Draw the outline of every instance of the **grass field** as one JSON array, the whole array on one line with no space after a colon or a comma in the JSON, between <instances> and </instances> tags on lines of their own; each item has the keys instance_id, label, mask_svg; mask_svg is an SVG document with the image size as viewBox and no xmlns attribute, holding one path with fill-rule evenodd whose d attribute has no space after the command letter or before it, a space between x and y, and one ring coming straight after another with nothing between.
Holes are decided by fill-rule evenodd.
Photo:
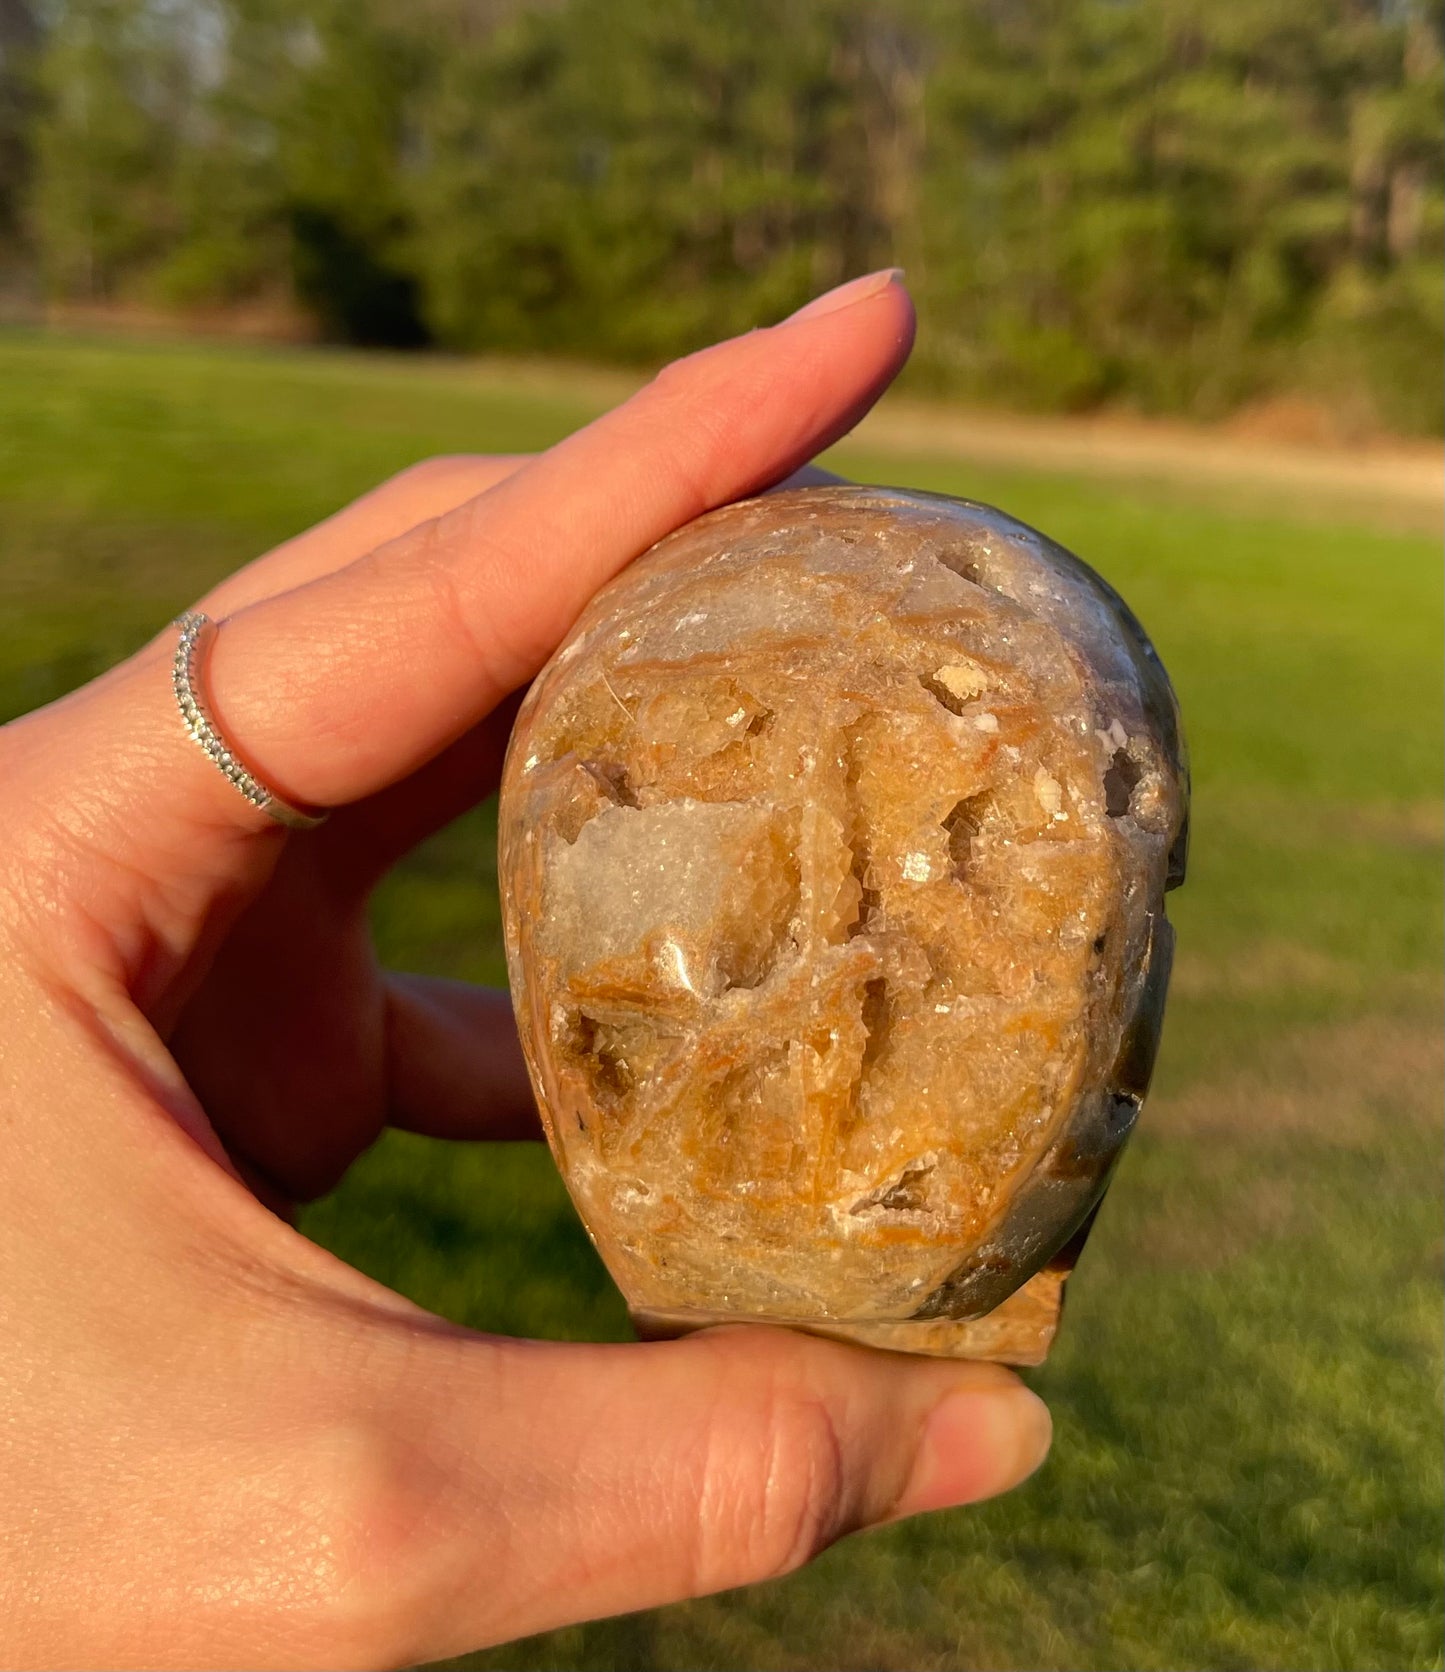
<instances>
[{"instance_id":1,"label":"grass field","mask_svg":"<svg viewBox=\"0 0 1445 1672\"><path fill-rule=\"evenodd\" d=\"M1424 1669L1441 1663L1440 574L1434 542L1338 516L1273 521L1206 493L1104 484L928 457L875 461L843 448L840 469L996 501L1084 554L1135 603L1176 679L1193 744L1197 799L1192 877L1173 900L1181 951L1156 1091L1080 1269L1057 1354L1031 1378L1056 1412L1056 1449L1045 1471L1010 1499L846 1541L807 1572L760 1589L555 1634L456 1663L465 1667L697 1668ZM465 367L350 357L0 337L0 718L49 699L129 650L216 576L407 462L434 450L533 448L591 415L582 405L486 380ZM305 1222L310 1234L430 1307L484 1329L582 1338L625 1336L624 1311L578 1227L546 1156L528 1147L459 1148L395 1137L380 1144ZM502 971L488 816L474 813L414 856L376 901L377 933L394 963L495 982Z\"/></svg>"}]
</instances>

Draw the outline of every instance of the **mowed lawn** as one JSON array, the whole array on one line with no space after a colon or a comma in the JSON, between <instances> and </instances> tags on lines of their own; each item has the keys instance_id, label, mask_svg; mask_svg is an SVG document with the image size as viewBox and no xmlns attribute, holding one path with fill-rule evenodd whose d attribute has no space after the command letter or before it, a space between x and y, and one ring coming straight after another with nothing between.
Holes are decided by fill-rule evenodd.
<instances>
[{"instance_id":1,"label":"mowed lawn","mask_svg":"<svg viewBox=\"0 0 1445 1672\"><path fill-rule=\"evenodd\" d=\"M841 449L841 469L995 501L1074 547L1122 589L1152 631L1178 686L1193 747L1197 798L1192 876L1173 902L1181 950L1156 1090L1079 1271L1058 1350L1031 1379L1053 1405L1058 1437L1047 1468L1012 1498L845 1541L806 1572L756 1590L559 1633L457 1662L468 1667L703 1668L1417 1669L1441 1666L1440 577L1436 543L1331 512L1274 521L1204 491L1107 485L929 458L873 460ZM427 452L539 447L592 414L584 403L461 365L324 354L67 341L0 335L0 717L47 700L125 654L219 574ZM304 1222L309 1233L428 1306L480 1328L581 1338L624 1337L625 1316L542 1152L526 1146L462 1148L397 1137L381 1143ZM375 904L386 957L408 967L496 982L503 978L489 819L483 810L444 833L397 874Z\"/></svg>"}]
</instances>

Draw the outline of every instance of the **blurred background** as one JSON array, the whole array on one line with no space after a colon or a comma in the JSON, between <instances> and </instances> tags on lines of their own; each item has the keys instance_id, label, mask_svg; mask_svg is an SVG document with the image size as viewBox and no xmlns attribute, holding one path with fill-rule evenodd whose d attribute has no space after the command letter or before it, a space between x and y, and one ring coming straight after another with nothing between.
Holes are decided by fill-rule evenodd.
<instances>
[{"instance_id":1,"label":"blurred background","mask_svg":"<svg viewBox=\"0 0 1445 1672\"><path fill-rule=\"evenodd\" d=\"M770 0L210 0L0 0L0 225L10 236L1 278L11 303L87 313L225 315L233 326L369 345L550 352L648 362L781 314L847 275L892 263L908 268L925 322L914 382L991 404L1077 411L1107 402L1214 419L1252 403L1290 402L1296 425L1431 432L1441 425L1441 0Z\"/></svg>"},{"instance_id":2,"label":"blurred background","mask_svg":"<svg viewBox=\"0 0 1445 1672\"><path fill-rule=\"evenodd\" d=\"M846 1541L807 1572L753 1591L570 1630L456 1663L475 1668L1408 1669L1441 1667L1441 831L1442 11L1440 0L536 0L0 0L0 719L51 699L130 651L215 577L429 452L540 448L623 396L660 359L780 315L839 278L896 261L921 305L919 353L901 388L829 461L850 475L993 500L1081 552L1131 599L1175 676L1194 750L1198 811L1190 882L1172 901L1181 948L1156 1091L1078 1273L1058 1350L1032 1378L1057 1413L1053 1460L1009 1500ZM425 1304L477 1327L578 1338L625 1337L626 1318L545 1157L524 1146L458 1146L388 1136L305 1221L307 1232ZM501 982L491 809L484 805L414 855L375 902L385 957L418 970Z\"/></svg>"}]
</instances>

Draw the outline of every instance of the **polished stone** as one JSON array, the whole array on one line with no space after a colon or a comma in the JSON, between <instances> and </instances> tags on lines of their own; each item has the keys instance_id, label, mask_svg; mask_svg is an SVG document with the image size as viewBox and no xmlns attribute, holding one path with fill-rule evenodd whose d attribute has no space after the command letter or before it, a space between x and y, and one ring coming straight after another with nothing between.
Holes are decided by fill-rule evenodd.
<instances>
[{"instance_id":1,"label":"polished stone","mask_svg":"<svg viewBox=\"0 0 1445 1672\"><path fill-rule=\"evenodd\" d=\"M501 858L508 955L519 1025L549 1137L577 1207L644 1331L662 1333L723 1319L768 1319L896 1348L1037 1362L1054 1334L1064 1277L1145 1093L1159 1031L1172 941L1162 897L1183 875L1188 784L1174 698L1158 658L1128 608L1090 569L1036 532L990 508L932 495L840 486L780 493L726 508L674 533L601 592L531 690L517 723L502 785Z\"/></svg>"}]
</instances>

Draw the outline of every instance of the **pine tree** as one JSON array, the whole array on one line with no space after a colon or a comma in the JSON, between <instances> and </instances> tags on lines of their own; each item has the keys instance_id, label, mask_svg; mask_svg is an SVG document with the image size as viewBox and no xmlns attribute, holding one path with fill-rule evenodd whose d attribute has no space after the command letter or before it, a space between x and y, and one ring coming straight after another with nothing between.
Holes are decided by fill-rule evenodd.
<instances>
[{"instance_id":1,"label":"pine tree","mask_svg":"<svg viewBox=\"0 0 1445 1672\"><path fill-rule=\"evenodd\" d=\"M52 0L36 109L16 118L7 37L0 26L0 225L32 158L31 227L48 286L56 295L209 304L288 294L338 339L582 353L652 361L784 312L824 285L889 260L908 265L924 317L918 374L973 399L1066 408L1111 401L1208 417L1275 389L1315 388L1369 420L1438 427L1442 202L1442 0L861 0L521 0ZM0 25L29 13L1 0Z\"/></svg>"}]
</instances>

